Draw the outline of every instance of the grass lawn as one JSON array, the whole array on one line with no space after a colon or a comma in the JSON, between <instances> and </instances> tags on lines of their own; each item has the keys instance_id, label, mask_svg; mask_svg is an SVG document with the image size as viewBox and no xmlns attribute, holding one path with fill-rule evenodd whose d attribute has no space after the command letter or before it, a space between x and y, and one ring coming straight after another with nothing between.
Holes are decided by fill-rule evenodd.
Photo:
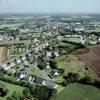
<instances>
[{"instance_id":1,"label":"grass lawn","mask_svg":"<svg viewBox=\"0 0 100 100\"><path fill-rule=\"evenodd\" d=\"M28 71L27 72L28 74L37 76L41 76L42 72L42 70L36 68L32 68Z\"/></svg>"},{"instance_id":2,"label":"grass lawn","mask_svg":"<svg viewBox=\"0 0 100 100\"><path fill-rule=\"evenodd\" d=\"M22 93L22 92L24 88L24 87L19 86L17 85L11 84L6 82L0 81L1 84L4 84L4 87L5 85L8 90L8 92L6 96L4 97L0 97L0 100L8 100L6 99L9 95L10 97L14 91L17 92Z\"/></svg>"},{"instance_id":3,"label":"grass lawn","mask_svg":"<svg viewBox=\"0 0 100 100\"><path fill-rule=\"evenodd\" d=\"M78 84L76 83L72 83L74 84L69 84L68 86L58 93L55 100L100 100L100 90L92 86Z\"/></svg>"},{"instance_id":4,"label":"grass lawn","mask_svg":"<svg viewBox=\"0 0 100 100\"><path fill-rule=\"evenodd\" d=\"M59 75L61 76L57 75L59 76L55 76L53 80L57 83L59 84L63 82L64 81L63 76Z\"/></svg>"}]
</instances>

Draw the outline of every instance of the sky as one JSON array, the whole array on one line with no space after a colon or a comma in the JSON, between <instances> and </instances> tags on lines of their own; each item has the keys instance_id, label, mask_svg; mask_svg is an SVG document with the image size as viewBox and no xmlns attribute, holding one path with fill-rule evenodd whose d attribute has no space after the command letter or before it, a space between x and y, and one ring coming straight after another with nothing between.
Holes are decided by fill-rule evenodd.
<instances>
[{"instance_id":1,"label":"sky","mask_svg":"<svg viewBox=\"0 0 100 100\"><path fill-rule=\"evenodd\" d=\"M0 13L100 13L100 0L0 0Z\"/></svg>"}]
</instances>

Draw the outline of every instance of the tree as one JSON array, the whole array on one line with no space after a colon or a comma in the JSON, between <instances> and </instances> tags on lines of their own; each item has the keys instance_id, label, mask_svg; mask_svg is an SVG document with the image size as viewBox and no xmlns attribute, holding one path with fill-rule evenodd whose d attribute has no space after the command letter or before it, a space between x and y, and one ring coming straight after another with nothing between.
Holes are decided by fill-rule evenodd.
<instances>
[{"instance_id":1,"label":"tree","mask_svg":"<svg viewBox=\"0 0 100 100\"><path fill-rule=\"evenodd\" d=\"M92 80L91 77L87 76L83 77L83 78L79 80L79 83L86 84L92 84Z\"/></svg>"},{"instance_id":2,"label":"tree","mask_svg":"<svg viewBox=\"0 0 100 100\"><path fill-rule=\"evenodd\" d=\"M57 63L55 61L51 60L48 62L50 63L50 67L54 69L57 68Z\"/></svg>"},{"instance_id":3,"label":"tree","mask_svg":"<svg viewBox=\"0 0 100 100\"><path fill-rule=\"evenodd\" d=\"M31 95L30 94L30 92L29 88L26 87L23 91L23 94L27 96Z\"/></svg>"}]
</instances>

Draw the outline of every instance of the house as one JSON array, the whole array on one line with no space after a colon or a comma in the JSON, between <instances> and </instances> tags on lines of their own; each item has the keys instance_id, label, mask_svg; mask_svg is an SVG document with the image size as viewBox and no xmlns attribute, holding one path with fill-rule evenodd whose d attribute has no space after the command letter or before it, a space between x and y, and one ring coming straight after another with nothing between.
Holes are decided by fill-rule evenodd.
<instances>
[{"instance_id":1,"label":"house","mask_svg":"<svg viewBox=\"0 0 100 100\"><path fill-rule=\"evenodd\" d=\"M36 47L35 50L36 51L38 51L40 49Z\"/></svg>"},{"instance_id":2,"label":"house","mask_svg":"<svg viewBox=\"0 0 100 100\"><path fill-rule=\"evenodd\" d=\"M97 43L100 43L100 37L97 37Z\"/></svg>"},{"instance_id":3,"label":"house","mask_svg":"<svg viewBox=\"0 0 100 100\"><path fill-rule=\"evenodd\" d=\"M44 79L39 77L35 77L35 78L34 82L40 85L45 85L49 87L50 88L57 88L57 84L56 84L52 81Z\"/></svg>"},{"instance_id":4,"label":"house","mask_svg":"<svg viewBox=\"0 0 100 100\"><path fill-rule=\"evenodd\" d=\"M50 68L50 67L49 63L46 67L46 68Z\"/></svg>"},{"instance_id":5,"label":"house","mask_svg":"<svg viewBox=\"0 0 100 100\"><path fill-rule=\"evenodd\" d=\"M21 60L18 58L16 58L16 61L17 63L21 63Z\"/></svg>"},{"instance_id":6,"label":"house","mask_svg":"<svg viewBox=\"0 0 100 100\"><path fill-rule=\"evenodd\" d=\"M23 62L26 58L24 55L22 58Z\"/></svg>"},{"instance_id":7,"label":"house","mask_svg":"<svg viewBox=\"0 0 100 100\"><path fill-rule=\"evenodd\" d=\"M16 72L15 69L11 68L12 69L8 69L8 73L9 72L14 74Z\"/></svg>"},{"instance_id":8,"label":"house","mask_svg":"<svg viewBox=\"0 0 100 100\"><path fill-rule=\"evenodd\" d=\"M81 42L84 46L86 43L86 38L81 36L80 39L80 44Z\"/></svg>"},{"instance_id":9,"label":"house","mask_svg":"<svg viewBox=\"0 0 100 100\"><path fill-rule=\"evenodd\" d=\"M4 67L4 70L9 70L11 68L9 67Z\"/></svg>"},{"instance_id":10,"label":"house","mask_svg":"<svg viewBox=\"0 0 100 100\"><path fill-rule=\"evenodd\" d=\"M26 59L24 62L25 65L28 65L28 61Z\"/></svg>"},{"instance_id":11,"label":"house","mask_svg":"<svg viewBox=\"0 0 100 100\"><path fill-rule=\"evenodd\" d=\"M32 76L27 76L23 79L30 82L31 80L32 82Z\"/></svg>"},{"instance_id":12,"label":"house","mask_svg":"<svg viewBox=\"0 0 100 100\"><path fill-rule=\"evenodd\" d=\"M3 41L3 37L4 36L0 35L0 41Z\"/></svg>"},{"instance_id":13,"label":"house","mask_svg":"<svg viewBox=\"0 0 100 100\"><path fill-rule=\"evenodd\" d=\"M34 40L34 43L38 43L39 41L36 37Z\"/></svg>"},{"instance_id":14,"label":"house","mask_svg":"<svg viewBox=\"0 0 100 100\"><path fill-rule=\"evenodd\" d=\"M5 64L2 64L1 66L4 70L8 70L12 67L9 65L8 66L6 62Z\"/></svg>"},{"instance_id":15,"label":"house","mask_svg":"<svg viewBox=\"0 0 100 100\"><path fill-rule=\"evenodd\" d=\"M53 56L52 55L52 54L49 50L47 53L46 51L46 56L49 57Z\"/></svg>"},{"instance_id":16,"label":"house","mask_svg":"<svg viewBox=\"0 0 100 100\"><path fill-rule=\"evenodd\" d=\"M14 62L11 62L10 65L12 67L16 65Z\"/></svg>"},{"instance_id":17,"label":"house","mask_svg":"<svg viewBox=\"0 0 100 100\"><path fill-rule=\"evenodd\" d=\"M15 75L18 79L20 77L21 73L22 72L16 72L16 75Z\"/></svg>"},{"instance_id":18,"label":"house","mask_svg":"<svg viewBox=\"0 0 100 100\"><path fill-rule=\"evenodd\" d=\"M24 78L25 76L26 75L22 74L20 75L20 79Z\"/></svg>"},{"instance_id":19,"label":"house","mask_svg":"<svg viewBox=\"0 0 100 100\"><path fill-rule=\"evenodd\" d=\"M17 78L21 79L25 78L25 74L21 73L22 72L17 72L16 75Z\"/></svg>"},{"instance_id":20,"label":"house","mask_svg":"<svg viewBox=\"0 0 100 100\"><path fill-rule=\"evenodd\" d=\"M54 69L51 71L51 74L54 76L58 76L59 75L58 70Z\"/></svg>"},{"instance_id":21,"label":"house","mask_svg":"<svg viewBox=\"0 0 100 100\"><path fill-rule=\"evenodd\" d=\"M24 65L22 64L20 64L19 69L19 71L24 71L25 69Z\"/></svg>"},{"instance_id":22,"label":"house","mask_svg":"<svg viewBox=\"0 0 100 100\"><path fill-rule=\"evenodd\" d=\"M34 82L40 85L46 85L46 80L42 78L38 77L35 77L35 78Z\"/></svg>"},{"instance_id":23,"label":"house","mask_svg":"<svg viewBox=\"0 0 100 100\"><path fill-rule=\"evenodd\" d=\"M57 58L59 55L58 51L54 51L54 54Z\"/></svg>"},{"instance_id":24,"label":"house","mask_svg":"<svg viewBox=\"0 0 100 100\"><path fill-rule=\"evenodd\" d=\"M30 53L27 55L30 57L33 55Z\"/></svg>"},{"instance_id":25,"label":"house","mask_svg":"<svg viewBox=\"0 0 100 100\"><path fill-rule=\"evenodd\" d=\"M7 67L7 63L0 65L3 67L1 68L6 68Z\"/></svg>"},{"instance_id":26,"label":"house","mask_svg":"<svg viewBox=\"0 0 100 100\"><path fill-rule=\"evenodd\" d=\"M49 46L49 45L48 41L45 45L45 46Z\"/></svg>"}]
</instances>

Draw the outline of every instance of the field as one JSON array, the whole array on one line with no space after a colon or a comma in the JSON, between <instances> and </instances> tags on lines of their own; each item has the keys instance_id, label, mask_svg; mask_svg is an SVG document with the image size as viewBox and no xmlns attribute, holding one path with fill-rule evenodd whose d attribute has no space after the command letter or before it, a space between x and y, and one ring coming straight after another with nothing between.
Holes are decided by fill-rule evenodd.
<instances>
[{"instance_id":1,"label":"field","mask_svg":"<svg viewBox=\"0 0 100 100\"><path fill-rule=\"evenodd\" d=\"M100 75L100 45L95 45L97 46L93 46L89 47L89 52L87 53L81 54L80 56L83 61L91 68L95 71L97 75Z\"/></svg>"},{"instance_id":2,"label":"field","mask_svg":"<svg viewBox=\"0 0 100 100\"><path fill-rule=\"evenodd\" d=\"M79 43L80 41L80 36L78 35L67 35L63 37L59 37L60 39L64 39L65 40L74 42ZM71 34L70 32L69 34Z\"/></svg>"},{"instance_id":3,"label":"field","mask_svg":"<svg viewBox=\"0 0 100 100\"><path fill-rule=\"evenodd\" d=\"M96 44L97 42L97 36L93 35L91 37L87 39L88 43L91 44Z\"/></svg>"},{"instance_id":4,"label":"field","mask_svg":"<svg viewBox=\"0 0 100 100\"><path fill-rule=\"evenodd\" d=\"M7 47L0 47L0 63L3 63L7 60L8 56L7 58L8 54L8 50Z\"/></svg>"},{"instance_id":5,"label":"field","mask_svg":"<svg viewBox=\"0 0 100 100\"><path fill-rule=\"evenodd\" d=\"M4 24L0 25L0 29L7 27L10 28L15 28L23 24L21 23L17 23L13 24Z\"/></svg>"},{"instance_id":6,"label":"field","mask_svg":"<svg viewBox=\"0 0 100 100\"><path fill-rule=\"evenodd\" d=\"M20 86L8 83L1 81L0 82L2 84L4 84L4 87L5 85L8 90L9 91L5 97L0 97L0 100L6 100L6 97L11 96L14 91L19 93L23 93L22 92L24 88Z\"/></svg>"},{"instance_id":7,"label":"field","mask_svg":"<svg viewBox=\"0 0 100 100\"><path fill-rule=\"evenodd\" d=\"M55 100L100 100L100 90L92 86L78 84L76 83L72 83L74 84L69 84L68 86L58 93Z\"/></svg>"},{"instance_id":8,"label":"field","mask_svg":"<svg viewBox=\"0 0 100 100\"><path fill-rule=\"evenodd\" d=\"M80 72L84 71L85 65L85 63L79 59L76 55L62 55L64 56L57 57L53 60L56 62L57 62L58 69L59 68L61 68L65 69L65 72L70 72L71 71L76 72Z\"/></svg>"},{"instance_id":9,"label":"field","mask_svg":"<svg viewBox=\"0 0 100 100\"><path fill-rule=\"evenodd\" d=\"M65 39L65 40L74 42L79 43L80 41L80 37L68 37L63 39Z\"/></svg>"}]
</instances>

